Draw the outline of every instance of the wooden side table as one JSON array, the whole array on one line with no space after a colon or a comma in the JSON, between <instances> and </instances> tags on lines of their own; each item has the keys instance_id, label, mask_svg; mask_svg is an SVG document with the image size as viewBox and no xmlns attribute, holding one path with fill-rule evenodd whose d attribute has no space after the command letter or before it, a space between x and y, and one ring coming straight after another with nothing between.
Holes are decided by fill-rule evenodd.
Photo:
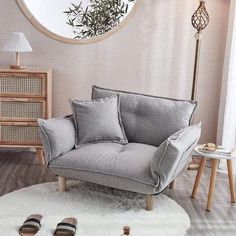
<instances>
[{"instance_id":1,"label":"wooden side table","mask_svg":"<svg viewBox=\"0 0 236 236\"><path fill-rule=\"evenodd\" d=\"M201 156L200 166L199 166L197 174L192 192L192 198L195 198L200 184L201 177L203 173L206 161L208 158L211 162L212 166L210 181L208 196L207 202L206 211L211 211L213 192L214 194L216 178L218 166L220 159L225 159L227 162L227 166L229 183L231 198L231 202L234 203L236 202L235 192L234 185L234 176L233 172L232 159L234 156L219 155L207 154L202 152L198 150L198 146L197 148L196 146L194 154L195 155Z\"/></svg>"}]
</instances>

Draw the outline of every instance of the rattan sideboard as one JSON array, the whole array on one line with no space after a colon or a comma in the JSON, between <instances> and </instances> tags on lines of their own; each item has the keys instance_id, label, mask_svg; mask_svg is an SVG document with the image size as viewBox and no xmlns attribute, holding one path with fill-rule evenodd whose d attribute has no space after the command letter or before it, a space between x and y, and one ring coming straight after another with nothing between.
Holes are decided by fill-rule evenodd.
<instances>
[{"instance_id":1,"label":"rattan sideboard","mask_svg":"<svg viewBox=\"0 0 236 236\"><path fill-rule=\"evenodd\" d=\"M39 68L28 68L24 70L14 70L7 68L0 68L0 147L15 148L35 148L37 152L37 155L41 164L44 164L43 150L39 135L37 123L37 118L51 118L52 114L52 68L45 69Z\"/></svg>"}]
</instances>

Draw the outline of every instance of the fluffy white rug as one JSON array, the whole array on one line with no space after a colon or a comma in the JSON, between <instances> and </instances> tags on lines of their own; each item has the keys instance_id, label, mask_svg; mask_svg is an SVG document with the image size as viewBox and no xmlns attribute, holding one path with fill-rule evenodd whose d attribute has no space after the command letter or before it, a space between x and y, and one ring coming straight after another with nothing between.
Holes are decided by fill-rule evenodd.
<instances>
[{"instance_id":1,"label":"fluffy white rug","mask_svg":"<svg viewBox=\"0 0 236 236\"><path fill-rule=\"evenodd\" d=\"M0 197L0 236L16 236L19 228L27 216L33 213L39 213L43 215L42 223L42 227L37 235L45 236L52 235L56 224L66 217L75 216L78 220L77 235L86 236L121 236L123 225L130 225L132 236L168 236L172 235L177 236L184 235L190 224L189 218L185 211L174 201L163 194L155 196L155 208L152 212L144 210L145 202L145 196L140 194L117 190L101 186L73 181L68 182L68 191L64 193L59 193L57 183L47 183L33 186L16 191Z\"/></svg>"}]
</instances>

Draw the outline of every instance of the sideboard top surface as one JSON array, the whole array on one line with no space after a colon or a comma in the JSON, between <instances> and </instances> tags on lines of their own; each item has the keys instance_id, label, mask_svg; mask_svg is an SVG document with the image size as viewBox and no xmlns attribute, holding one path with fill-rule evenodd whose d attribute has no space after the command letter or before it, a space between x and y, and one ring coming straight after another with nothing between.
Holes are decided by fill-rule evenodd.
<instances>
[{"instance_id":1,"label":"sideboard top surface","mask_svg":"<svg viewBox=\"0 0 236 236\"><path fill-rule=\"evenodd\" d=\"M9 67L1 68L0 66L0 72L3 73L49 73L51 71L51 67L46 68L34 67L28 67L25 69L10 69Z\"/></svg>"}]
</instances>

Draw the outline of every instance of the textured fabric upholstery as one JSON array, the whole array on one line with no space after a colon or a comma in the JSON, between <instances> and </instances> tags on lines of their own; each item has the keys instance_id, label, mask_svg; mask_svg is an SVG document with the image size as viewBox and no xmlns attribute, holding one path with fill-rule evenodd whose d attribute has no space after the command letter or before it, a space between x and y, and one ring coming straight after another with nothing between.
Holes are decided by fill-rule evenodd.
<instances>
[{"instance_id":1,"label":"textured fabric upholstery","mask_svg":"<svg viewBox=\"0 0 236 236\"><path fill-rule=\"evenodd\" d=\"M120 96L121 101L120 107L122 120L125 131L127 137L129 142L133 142L147 144L151 145L158 146L164 141L171 135L177 131L186 127L189 126L192 115L196 107L196 102L157 97L140 94L131 93L122 91L112 90L101 88L93 85L92 98L94 99L98 99L117 94L121 95Z\"/></svg>"},{"instance_id":2,"label":"textured fabric upholstery","mask_svg":"<svg viewBox=\"0 0 236 236\"><path fill-rule=\"evenodd\" d=\"M75 128L73 118L72 116L66 116L68 117L64 117L45 120L43 119L38 119L38 121L39 129L45 155L46 163L47 163L59 156L73 149L75 144Z\"/></svg>"},{"instance_id":3,"label":"textured fabric upholstery","mask_svg":"<svg viewBox=\"0 0 236 236\"><path fill-rule=\"evenodd\" d=\"M127 143L127 139L125 135L124 130L120 116L120 112L119 105L120 105L119 96L115 95L107 98L90 101L80 101L75 99L71 99L70 102L73 113L75 123L76 127L76 148L80 147L85 144L103 142Z\"/></svg>"},{"instance_id":4,"label":"textured fabric upholstery","mask_svg":"<svg viewBox=\"0 0 236 236\"><path fill-rule=\"evenodd\" d=\"M152 184L147 184L139 182L138 181L127 178L121 177L118 176L105 174L97 172L91 172L73 169L66 168L56 167L51 166L50 168L55 175L58 176L62 176L67 178L78 179L78 180L93 183L100 184L106 186L123 190L129 191L146 194L156 194L156 188L157 187Z\"/></svg>"},{"instance_id":5,"label":"textured fabric upholstery","mask_svg":"<svg viewBox=\"0 0 236 236\"><path fill-rule=\"evenodd\" d=\"M151 169L152 175L155 181L159 182L158 191L162 191L171 181L183 171L185 167L188 163L192 152L198 141L200 137L201 131L201 124L196 124L198 125L193 125L177 132L172 135L158 147L156 152L152 160L151 165Z\"/></svg>"},{"instance_id":6,"label":"textured fabric upholstery","mask_svg":"<svg viewBox=\"0 0 236 236\"><path fill-rule=\"evenodd\" d=\"M124 145L117 143L104 143L88 144L77 149L73 149L75 141L75 131L74 122L72 117L53 119L47 121L40 119L39 124L46 157L50 168L55 175L96 183L116 188L147 194L152 194L159 193L177 176L183 171L188 163L192 152L199 139L201 130L200 124L198 125L189 126L192 115L196 106L195 102L179 100L150 96L106 89L101 88L94 86L92 95L93 99L99 99L119 94L120 100L121 117L129 143Z\"/></svg>"},{"instance_id":7,"label":"textured fabric upholstery","mask_svg":"<svg viewBox=\"0 0 236 236\"><path fill-rule=\"evenodd\" d=\"M124 145L119 144L115 143L100 143L96 144L92 144L84 146L78 149L73 150L64 155L57 158L50 163L50 167L53 169L55 168L60 169L65 171L70 170L76 170L79 172L87 172L87 181L91 181L89 175L94 176L95 173L100 174L107 175L108 180L112 176L121 177L119 178L127 179L147 185L151 185L154 189L154 180L153 180L150 167L153 156L157 149L156 147L148 145L143 144L131 143Z\"/></svg>"}]
</instances>

